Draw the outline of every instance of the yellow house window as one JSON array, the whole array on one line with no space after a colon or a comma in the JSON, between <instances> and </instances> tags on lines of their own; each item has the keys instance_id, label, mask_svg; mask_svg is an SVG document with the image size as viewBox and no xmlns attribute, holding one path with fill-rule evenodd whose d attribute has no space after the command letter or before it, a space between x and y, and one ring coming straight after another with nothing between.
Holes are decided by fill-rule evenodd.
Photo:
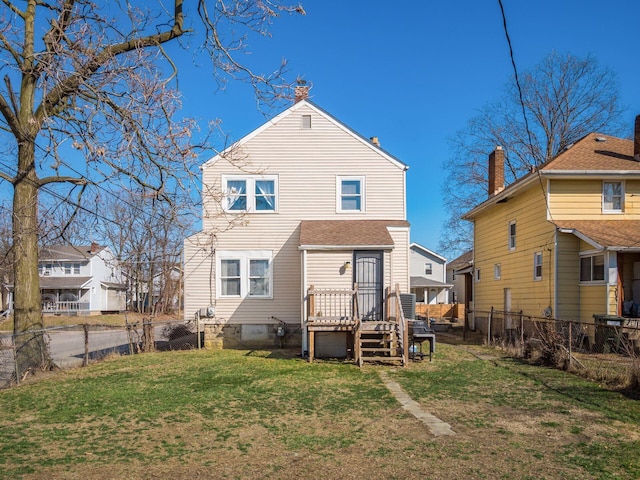
<instances>
[{"instance_id":1,"label":"yellow house window","mask_svg":"<svg viewBox=\"0 0 640 480\"><path fill-rule=\"evenodd\" d=\"M602 207L604 213L619 213L623 212L624 204L624 187L622 182L603 182L603 190Z\"/></svg>"},{"instance_id":2,"label":"yellow house window","mask_svg":"<svg viewBox=\"0 0 640 480\"><path fill-rule=\"evenodd\" d=\"M512 220L509 224L509 236L508 240L509 250L515 250L516 246L516 222Z\"/></svg>"},{"instance_id":3,"label":"yellow house window","mask_svg":"<svg viewBox=\"0 0 640 480\"><path fill-rule=\"evenodd\" d=\"M500 279L501 277L501 263L500 265L499 263L494 265L494 279Z\"/></svg>"},{"instance_id":4,"label":"yellow house window","mask_svg":"<svg viewBox=\"0 0 640 480\"><path fill-rule=\"evenodd\" d=\"M534 255L534 280L541 280L542 278L542 252L535 252Z\"/></svg>"},{"instance_id":5,"label":"yellow house window","mask_svg":"<svg viewBox=\"0 0 640 480\"><path fill-rule=\"evenodd\" d=\"M605 277L604 259L604 255L597 255L582 257L580 259L580 282L587 282L604 281Z\"/></svg>"}]
</instances>

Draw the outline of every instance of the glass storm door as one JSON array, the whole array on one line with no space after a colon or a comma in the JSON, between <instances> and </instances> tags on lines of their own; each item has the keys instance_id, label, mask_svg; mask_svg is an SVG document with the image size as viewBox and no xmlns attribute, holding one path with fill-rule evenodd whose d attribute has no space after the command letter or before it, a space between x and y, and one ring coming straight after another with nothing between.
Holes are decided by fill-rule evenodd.
<instances>
[{"instance_id":1,"label":"glass storm door","mask_svg":"<svg viewBox=\"0 0 640 480\"><path fill-rule=\"evenodd\" d=\"M383 279L382 258L383 252L379 251L358 251L354 253L354 282L356 282L358 287L358 303L361 320L383 320Z\"/></svg>"}]
</instances>

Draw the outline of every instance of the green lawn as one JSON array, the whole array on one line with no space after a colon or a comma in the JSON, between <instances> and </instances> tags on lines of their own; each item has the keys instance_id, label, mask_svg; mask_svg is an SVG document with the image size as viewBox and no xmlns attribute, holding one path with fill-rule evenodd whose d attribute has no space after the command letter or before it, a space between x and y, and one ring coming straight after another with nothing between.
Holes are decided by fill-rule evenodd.
<instances>
[{"instance_id":1,"label":"green lawn","mask_svg":"<svg viewBox=\"0 0 640 480\"><path fill-rule=\"evenodd\" d=\"M508 358L482 359L463 348L439 344L434 362L413 362L409 367L367 366L361 369L353 365L328 362L306 363L287 351L189 351L148 354L116 358L84 368L54 374L0 393L0 478L315 478L552 479L640 479L640 403L562 372L527 365ZM384 370L429 412L449 423L457 434L452 437L433 437L427 428L403 410L380 381L378 370ZM485 354L500 355L495 352L473 347Z\"/></svg>"}]
</instances>

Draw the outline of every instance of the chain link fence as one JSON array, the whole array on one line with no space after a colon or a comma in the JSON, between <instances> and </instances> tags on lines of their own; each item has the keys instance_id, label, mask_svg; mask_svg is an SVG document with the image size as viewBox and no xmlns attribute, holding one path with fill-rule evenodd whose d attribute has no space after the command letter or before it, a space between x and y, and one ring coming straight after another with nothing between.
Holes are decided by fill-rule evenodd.
<instances>
[{"instance_id":1,"label":"chain link fence","mask_svg":"<svg viewBox=\"0 0 640 480\"><path fill-rule=\"evenodd\" d=\"M617 387L629 387L635 390L640 390L640 319L603 315L594 315L594 322L590 323L526 315L521 312L508 312L491 309L490 311L473 311L476 330L485 337L485 343L507 349L514 355L538 361L545 364L568 370L577 371L586 377Z\"/></svg>"},{"instance_id":2,"label":"chain link fence","mask_svg":"<svg viewBox=\"0 0 640 480\"><path fill-rule=\"evenodd\" d=\"M6 388L19 383L34 369L58 368L63 369L84 366L108 357L155 351L199 348L202 344L202 334L196 331L196 322L184 321L155 321L150 319L139 322L129 323L123 326L84 324L54 327L14 334L7 333L0 335L0 388ZM23 348L31 348L36 343L43 345L45 350L26 366L18 367L23 362L17 361Z\"/></svg>"}]
</instances>

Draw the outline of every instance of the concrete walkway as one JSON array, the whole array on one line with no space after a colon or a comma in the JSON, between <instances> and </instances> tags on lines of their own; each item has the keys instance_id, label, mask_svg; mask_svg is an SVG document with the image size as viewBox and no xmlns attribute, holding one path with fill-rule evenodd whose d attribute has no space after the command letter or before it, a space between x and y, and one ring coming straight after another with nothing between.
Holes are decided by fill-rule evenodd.
<instances>
[{"instance_id":1,"label":"concrete walkway","mask_svg":"<svg viewBox=\"0 0 640 480\"><path fill-rule=\"evenodd\" d=\"M415 401L401 388L399 384L391 380L385 371L379 371L380 378L389 390L401 404L403 408L428 427L432 434L436 436L451 435L456 435L450 425L444 422L433 415L424 411L420 405Z\"/></svg>"}]
</instances>

